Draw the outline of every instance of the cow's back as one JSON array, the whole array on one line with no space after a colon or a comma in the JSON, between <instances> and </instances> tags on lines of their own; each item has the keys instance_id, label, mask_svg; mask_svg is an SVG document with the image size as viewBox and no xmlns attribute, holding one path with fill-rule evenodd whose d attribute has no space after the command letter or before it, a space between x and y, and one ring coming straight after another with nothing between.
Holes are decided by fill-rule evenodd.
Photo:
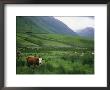
<instances>
[{"instance_id":1,"label":"cow's back","mask_svg":"<svg viewBox=\"0 0 110 90\"><path fill-rule=\"evenodd\" d=\"M35 65L35 64L39 63L39 58L38 57L30 56L25 59L27 59L27 63L31 65Z\"/></svg>"}]
</instances>

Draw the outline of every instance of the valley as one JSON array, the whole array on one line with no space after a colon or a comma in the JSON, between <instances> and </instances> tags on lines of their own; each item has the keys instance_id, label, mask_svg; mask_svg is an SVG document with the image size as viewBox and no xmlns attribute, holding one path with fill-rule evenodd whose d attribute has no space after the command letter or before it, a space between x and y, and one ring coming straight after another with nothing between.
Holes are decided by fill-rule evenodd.
<instances>
[{"instance_id":1,"label":"valley","mask_svg":"<svg viewBox=\"0 0 110 90\"><path fill-rule=\"evenodd\" d=\"M20 52L20 56L18 57L16 57L16 74L94 74L94 41L95 40L86 38L76 35L78 34L72 31L65 31L69 28L60 22L61 25L56 25L55 23L57 23L60 21L55 21L52 19L54 23L55 24L54 26L50 25L50 23L46 24L48 20L48 19L45 20L40 18L43 18L38 16L35 24L35 16L34 18L30 17L28 17L29 19L21 17L17 17L16 42L16 50ZM35 56L42 57L43 60L43 64L40 65L35 67L32 66L30 67L27 66L26 57L28 57L29 56ZM60 28L60 29L58 28L59 26ZM57 31L56 29L57 27Z\"/></svg>"}]
</instances>

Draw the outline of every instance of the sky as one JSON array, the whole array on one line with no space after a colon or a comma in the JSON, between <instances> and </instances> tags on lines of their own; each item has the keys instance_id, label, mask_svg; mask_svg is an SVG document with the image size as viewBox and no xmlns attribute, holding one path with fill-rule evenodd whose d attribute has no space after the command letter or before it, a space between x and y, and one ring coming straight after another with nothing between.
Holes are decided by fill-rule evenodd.
<instances>
[{"instance_id":1,"label":"sky","mask_svg":"<svg viewBox=\"0 0 110 90\"><path fill-rule=\"evenodd\" d=\"M93 27L94 29L94 22L95 24L94 20L94 16L71 16L73 17L69 16L67 17L65 16L57 16L53 18L57 19L61 21L74 31L79 31L77 30L83 29L87 27Z\"/></svg>"}]
</instances>

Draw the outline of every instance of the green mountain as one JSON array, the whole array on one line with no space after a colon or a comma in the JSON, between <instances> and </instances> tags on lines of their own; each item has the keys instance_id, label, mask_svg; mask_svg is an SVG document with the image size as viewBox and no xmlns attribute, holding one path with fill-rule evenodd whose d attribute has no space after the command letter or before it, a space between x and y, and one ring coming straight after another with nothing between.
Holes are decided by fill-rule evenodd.
<instances>
[{"instance_id":1,"label":"green mountain","mask_svg":"<svg viewBox=\"0 0 110 90\"><path fill-rule=\"evenodd\" d=\"M78 35L84 37L92 39L94 39L94 28L92 27L87 27L83 29L78 31L77 32Z\"/></svg>"},{"instance_id":2,"label":"green mountain","mask_svg":"<svg viewBox=\"0 0 110 90\"><path fill-rule=\"evenodd\" d=\"M37 33L45 33L60 34L74 35L78 35L66 25L62 22L58 20L51 16L17 16L16 18L17 24L16 22L17 26L17 32L25 32L30 33L28 32L32 33L30 32Z\"/></svg>"},{"instance_id":3,"label":"green mountain","mask_svg":"<svg viewBox=\"0 0 110 90\"><path fill-rule=\"evenodd\" d=\"M65 24L58 20L53 17L33 17L17 16L16 19L16 50L20 52L20 55L17 55L16 58L16 74L93 74L94 72L94 40L92 40L82 37L79 36L73 31L65 25ZM41 65L33 67L33 65L30 66L30 68L27 64L26 59L29 55L41 57L43 59L43 63Z\"/></svg>"},{"instance_id":4,"label":"green mountain","mask_svg":"<svg viewBox=\"0 0 110 90\"><path fill-rule=\"evenodd\" d=\"M93 40L89 40L85 38L81 37L80 37L73 31L60 21L55 19L54 17L43 17L39 16L35 17L31 16L32 17L28 16L17 16L16 19L16 25L17 39L16 37L17 41L17 48L22 47L36 47L34 48L43 47L48 48L53 47L51 48L56 47L56 48L63 47L69 48L80 47L93 48L94 44L94 41Z\"/></svg>"}]
</instances>

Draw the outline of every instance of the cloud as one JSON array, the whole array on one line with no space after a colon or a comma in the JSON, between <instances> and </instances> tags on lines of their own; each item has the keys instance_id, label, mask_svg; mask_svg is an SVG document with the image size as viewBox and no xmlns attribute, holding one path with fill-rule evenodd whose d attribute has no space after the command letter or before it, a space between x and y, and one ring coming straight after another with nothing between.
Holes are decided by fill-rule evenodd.
<instances>
[{"instance_id":1,"label":"cloud","mask_svg":"<svg viewBox=\"0 0 110 90\"><path fill-rule=\"evenodd\" d=\"M68 16L69 17L63 16L57 16L59 17L54 17L54 18L59 20L63 22L65 24L70 28L75 31L88 27L94 27L94 16L72 16L74 17Z\"/></svg>"}]
</instances>

